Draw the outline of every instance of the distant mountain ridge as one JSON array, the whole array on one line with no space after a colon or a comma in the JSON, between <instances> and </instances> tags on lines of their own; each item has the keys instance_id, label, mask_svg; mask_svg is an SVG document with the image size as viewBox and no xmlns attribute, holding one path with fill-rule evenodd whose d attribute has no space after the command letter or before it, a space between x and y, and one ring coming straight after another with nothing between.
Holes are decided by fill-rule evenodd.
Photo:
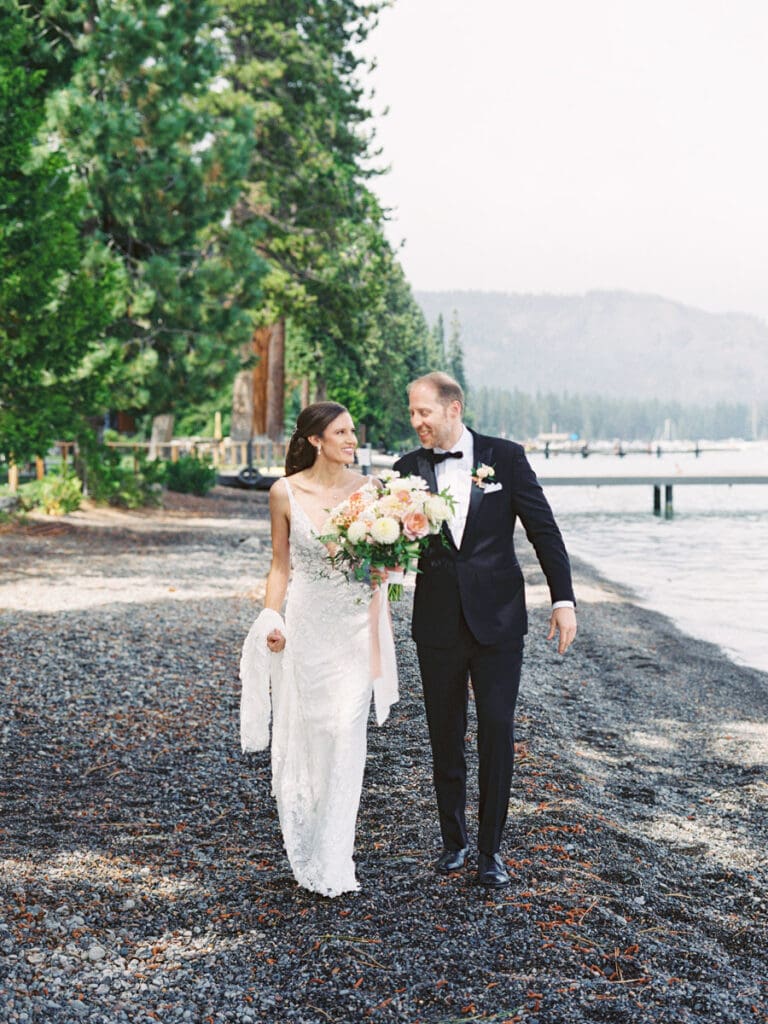
<instances>
[{"instance_id":1,"label":"distant mountain ridge","mask_svg":"<svg viewBox=\"0 0 768 1024\"><path fill-rule=\"evenodd\" d=\"M713 314L657 296L619 291L592 291L582 295L525 294L471 291L415 291L415 297L431 326L442 312L447 332L454 309L458 311L467 377L471 385L518 389L527 392L548 391L642 399L655 398L702 404L764 400L768 394L768 323L755 316L737 313Z\"/></svg>"}]
</instances>

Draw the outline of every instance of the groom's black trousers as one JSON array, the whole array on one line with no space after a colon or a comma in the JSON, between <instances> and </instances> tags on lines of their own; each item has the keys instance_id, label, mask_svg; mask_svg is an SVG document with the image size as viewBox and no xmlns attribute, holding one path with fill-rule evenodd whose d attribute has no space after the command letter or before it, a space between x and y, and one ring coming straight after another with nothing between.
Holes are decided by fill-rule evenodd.
<instances>
[{"instance_id":1,"label":"groom's black trousers","mask_svg":"<svg viewBox=\"0 0 768 1024\"><path fill-rule=\"evenodd\" d=\"M490 645L479 645L462 617L454 646L437 648L421 643L417 645L433 759L434 778L443 844L450 850L468 846L465 814L466 796L465 738L467 727L468 681L471 676L478 723L479 785L479 816L478 849L492 855L499 850L509 802L514 758L514 713L519 686L523 652L523 640L520 636L508 642Z\"/></svg>"}]
</instances>

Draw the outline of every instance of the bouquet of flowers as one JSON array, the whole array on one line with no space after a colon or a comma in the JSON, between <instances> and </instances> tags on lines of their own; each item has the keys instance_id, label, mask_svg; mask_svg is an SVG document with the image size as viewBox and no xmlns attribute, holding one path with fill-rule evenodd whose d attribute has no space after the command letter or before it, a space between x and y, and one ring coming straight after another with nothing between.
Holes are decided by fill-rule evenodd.
<instances>
[{"instance_id":1,"label":"bouquet of flowers","mask_svg":"<svg viewBox=\"0 0 768 1024\"><path fill-rule=\"evenodd\" d=\"M454 503L448 492L430 493L427 482L418 476L401 477L396 471L384 471L381 485L371 479L330 512L320 539L335 548L331 558L335 565L345 567L359 580L374 578L377 570L387 570L390 600L398 600L402 595L402 577L404 573L415 569L419 557L431 536L440 533L443 523L453 515Z\"/></svg>"}]
</instances>

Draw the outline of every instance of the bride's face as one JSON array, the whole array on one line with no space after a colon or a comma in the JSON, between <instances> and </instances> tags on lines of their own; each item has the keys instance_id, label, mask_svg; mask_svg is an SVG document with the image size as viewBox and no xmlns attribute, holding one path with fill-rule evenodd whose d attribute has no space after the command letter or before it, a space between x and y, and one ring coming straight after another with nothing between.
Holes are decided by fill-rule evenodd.
<instances>
[{"instance_id":1,"label":"bride's face","mask_svg":"<svg viewBox=\"0 0 768 1024\"><path fill-rule=\"evenodd\" d=\"M354 423L349 413L345 412L341 414L328 425L319 440L323 456L330 461L347 465L353 463L357 446L357 440Z\"/></svg>"}]
</instances>

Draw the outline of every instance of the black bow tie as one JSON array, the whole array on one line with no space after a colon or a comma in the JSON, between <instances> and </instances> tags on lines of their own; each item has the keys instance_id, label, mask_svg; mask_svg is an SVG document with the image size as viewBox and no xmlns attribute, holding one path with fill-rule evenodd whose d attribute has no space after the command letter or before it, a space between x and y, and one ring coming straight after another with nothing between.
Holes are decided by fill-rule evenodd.
<instances>
[{"instance_id":1,"label":"black bow tie","mask_svg":"<svg viewBox=\"0 0 768 1024\"><path fill-rule=\"evenodd\" d=\"M458 459L463 458L463 452L459 451L454 451L436 452L433 450L429 450L428 453L433 465L439 464L447 459L454 458Z\"/></svg>"}]
</instances>

